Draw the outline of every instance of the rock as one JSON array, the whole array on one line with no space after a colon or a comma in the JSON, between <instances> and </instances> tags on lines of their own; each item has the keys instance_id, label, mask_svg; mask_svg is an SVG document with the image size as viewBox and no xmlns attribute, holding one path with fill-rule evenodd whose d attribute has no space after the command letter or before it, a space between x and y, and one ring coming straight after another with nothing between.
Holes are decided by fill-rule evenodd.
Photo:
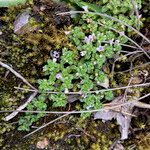
<instances>
[{"instance_id":1,"label":"rock","mask_svg":"<svg viewBox=\"0 0 150 150\"><path fill-rule=\"evenodd\" d=\"M30 14L30 12L29 11L25 11L25 12L19 14L16 18L14 24L14 33L18 33L17 34L21 33L20 29L21 31L21 27L22 28L29 22Z\"/></svg>"},{"instance_id":2,"label":"rock","mask_svg":"<svg viewBox=\"0 0 150 150\"><path fill-rule=\"evenodd\" d=\"M19 34L23 34L32 32L38 29L39 27L38 22L37 24L36 19L30 16L30 11L28 10L25 11L19 14L16 18L14 22L14 33Z\"/></svg>"}]
</instances>

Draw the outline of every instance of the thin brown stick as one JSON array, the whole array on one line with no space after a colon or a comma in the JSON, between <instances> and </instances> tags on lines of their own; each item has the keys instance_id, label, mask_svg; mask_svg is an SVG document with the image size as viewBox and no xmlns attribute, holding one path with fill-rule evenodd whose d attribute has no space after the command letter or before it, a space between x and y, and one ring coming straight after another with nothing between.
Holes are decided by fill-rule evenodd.
<instances>
[{"instance_id":1,"label":"thin brown stick","mask_svg":"<svg viewBox=\"0 0 150 150\"><path fill-rule=\"evenodd\" d=\"M110 103L106 104L109 105L105 107L100 109L90 110L74 111L73 112L69 111L37 111L39 110L35 111L30 111L22 110L18 112L23 112L38 113L53 114L73 114L88 113L92 113L100 111L104 111L108 110L113 109L127 105L135 105L135 103L145 98L150 96L150 93L147 94L141 97L131 101L126 102L119 104L118 104L111 106L111 105ZM11 112L15 110L2 110L4 111L0 111L2 113L7 112Z\"/></svg>"},{"instance_id":2,"label":"thin brown stick","mask_svg":"<svg viewBox=\"0 0 150 150\"><path fill-rule=\"evenodd\" d=\"M124 34L121 36L124 36L126 38L140 49L150 60L150 57L146 51L138 44L130 38ZM104 26L104 27L114 31L118 33L119 35L120 33L120 32L116 30L117 29L104 25L106 24L98 23L102 26Z\"/></svg>"},{"instance_id":3,"label":"thin brown stick","mask_svg":"<svg viewBox=\"0 0 150 150\"><path fill-rule=\"evenodd\" d=\"M120 23L126 26L134 31L138 34L149 43L150 43L150 40L137 30L131 26L124 22L118 19L113 17L106 14L96 12L82 11L68 11L70 12L64 12L56 14L59 15L74 14L82 14L86 13L89 14L93 14L108 18L112 20Z\"/></svg>"},{"instance_id":4,"label":"thin brown stick","mask_svg":"<svg viewBox=\"0 0 150 150\"><path fill-rule=\"evenodd\" d=\"M12 72L15 76L19 78L31 88L35 90L38 90L33 86L21 75L12 68L6 64L0 61L0 65L5 68Z\"/></svg>"},{"instance_id":5,"label":"thin brown stick","mask_svg":"<svg viewBox=\"0 0 150 150\"><path fill-rule=\"evenodd\" d=\"M135 69L137 69L143 67L147 65L150 65L150 62L147 62L147 63L134 67L124 71L115 72L118 73L124 73L129 72Z\"/></svg>"},{"instance_id":6,"label":"thin brown stick","mask_svg":"<svg viewBox=\"0 0 150 150\"><path fill-rule=\"evenodd\" d=\"M137 101L139 102L135 102L135 104L133 101L134 106L141 108L143 108L150 109L150 104L148 104L141 102Z\"/></svg>"},{"instance_id":7,"label":"thin brown stick","mask_svg":"<svg viewBox=\"0 0 150 150\"><path fill-rule=\"evenodd\" d=\"M99 93L107 91L112 91L124 89L128 88L137 87L150 86L150 82L145 83L139 84L138 84L127 86L118 87L114 88L107 89L103 89L95 91L90 91L86 93L92 93L90 94L95 93ZM69 95L73 95L72 94L76 95L80 95L84 94L80 91L76 92L69 92L65 94ZM31 89L27 89L18 87L14 87L15 89L24 90L30 91L34 91L36 90ZM48 91L47 92L43 92L41 93L53 94L57 94L62 92L56 92ZM40 91L38 91L36 92L40 93Z\"/></svg>"},{"instance_id":8,"label":"thin brown stick","mask_svg":"<svg viewBox=\"0 0 150 150\"><path fill-rule=\"evenodd\" d=\"M32 132L24 136L23 138L26 138L35 133L49 125L59 120L64 117L68 116L70 114L68 113L66 114L65 114L47 123L38 128Z\"/></svg>"},{"instance_id":9,"label":"thin brown stick","mask_svg":"<svg viewBox=\"0 0 150 150\"><path fill-rule=\"evenodd\" d=\"M28 105L28 102L29 104L32 100L37 94L37 92L33 92L35 93L31 94L27 101L22 105L20 106L13 112L7 116L5 118L6 121L8 121L13 118L22 110Z\"/></svg>"},{"instance_id":10,"label":"thin brown stick","mask_svg":"<svg viewBox=\"0 0 150 150\"><path fill-rule=\"evenodd\" d=\"M137 26L138 24L137 29L139 32L140 28L140 17L137 4L135 0L131 0L136 16L137 20Z\"/></svg>"}]
</instances>

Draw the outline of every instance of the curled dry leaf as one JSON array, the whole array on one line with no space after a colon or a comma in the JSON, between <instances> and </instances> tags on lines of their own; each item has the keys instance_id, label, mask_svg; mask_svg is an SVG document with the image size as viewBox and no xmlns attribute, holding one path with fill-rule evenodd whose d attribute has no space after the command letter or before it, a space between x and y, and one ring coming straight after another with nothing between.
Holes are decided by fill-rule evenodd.
<instances>
[{"instance_id":1,"label":"curled dry leaf","mask_svg":"<svg viewBox=\"0 0 150 150\"><path fill-rule=\"evenodd\" d=\"M47 138L45 138L42 140L37 142L36 147L39 149L44 149L48 147L49 143L49 142Z\"/></svg>"},{"instance_id":2,"label":"curled dry leaf","mask_svg":"<svg viewBox=\"0 0 150 150\"><path fill-rule=\"evenodd\" d=\"M127 114L132 114L134 105L130 104L131 105L126 105L119 108L113 109L114 110L109 110L105 111L105 110L97 112L94 115L94 119L102 119L104 121L113 120L111 119L116 119L118 124L119 124L120 128L121 135L121 139L124 140L128 138L128 136L129 128L132 116L130 115L126 115L121 113L121 112L125 112ZM121 104L123 100L123 96L118 98L117 98L112 101L109 106L114 106L114 104L118 104L117 105Z\"/></svg>"}]
</instances>

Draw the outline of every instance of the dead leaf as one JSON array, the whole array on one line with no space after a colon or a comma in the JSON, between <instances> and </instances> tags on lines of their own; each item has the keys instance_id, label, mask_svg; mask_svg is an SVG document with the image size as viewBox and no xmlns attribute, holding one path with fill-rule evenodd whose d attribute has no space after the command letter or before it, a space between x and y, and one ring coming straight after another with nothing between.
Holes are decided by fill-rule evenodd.
<instances>
[{"instance_id":1,"label":"dead leaf","mask_svg":"<svg viewBox=\"0 0 150 150\"><path fill-rule=\"evenodd\" d=\"M112 111L100 111L96 113L95 112L94 119L103 119L101 120L105 121L111 120L116 117L116 113L115 113Z\"/></svg>"},{"instance_id":2,"label":"dead leaf","mask_svg":"<svg viewBox=\"0 0 150 150\"><path fill-rule=\"evenodd\" d=\"M128 138L128 136L129 128L132 116L130 115L125 115L120 112L125 112L128 114L132 114L133 109L134 105L129 104L131 105L127 105L111 110L107 110L107 111L105 110L97 112L94 115L94 119L102 119L104 121L113 120L111 119L116 119L118 124L119 124L120 128L121 135L121 139L124 140ZM111 107L111 103L113 107L117 102L117 105L121 104L123 100L123 95L122 97L116 98L109 104L109 107ZM119 113L118 111L119 109L120 111Z\"/></svg>"}]
</instances>

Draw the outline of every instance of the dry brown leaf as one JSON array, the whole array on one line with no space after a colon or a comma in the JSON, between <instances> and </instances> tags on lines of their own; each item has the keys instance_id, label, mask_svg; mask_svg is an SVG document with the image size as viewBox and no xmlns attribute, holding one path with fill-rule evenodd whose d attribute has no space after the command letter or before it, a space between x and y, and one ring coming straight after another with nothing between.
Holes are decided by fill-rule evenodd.
<instances>
[{"instance_id":1,"label":"dry brown leaf","mask_svg":"<svg viewBox=\"0 0 150 150\"><path fill-rule=\"evenodd\" d=\"M127 116L121 113L122 112L126 112L128 114L132 114L133 109L134 105L129 104L131 105L126 105L116 109L112 110L107 110L107 111L105 110L97 112L94 115L94 119L102 119L104 121L113 120L111 119L116 119L118 124L119 124L120 128L121 135L121 139L124 140L128 138L128 132L132 116L131 115L127 115ZM121 104L123 100L124 97L122 96L123 97L116 98L109 104L112 105L110 104L114 105L115 103L119 103L117 105ZM120 112L117 110L120 109Z\"/></svg>"}]
</instances>

